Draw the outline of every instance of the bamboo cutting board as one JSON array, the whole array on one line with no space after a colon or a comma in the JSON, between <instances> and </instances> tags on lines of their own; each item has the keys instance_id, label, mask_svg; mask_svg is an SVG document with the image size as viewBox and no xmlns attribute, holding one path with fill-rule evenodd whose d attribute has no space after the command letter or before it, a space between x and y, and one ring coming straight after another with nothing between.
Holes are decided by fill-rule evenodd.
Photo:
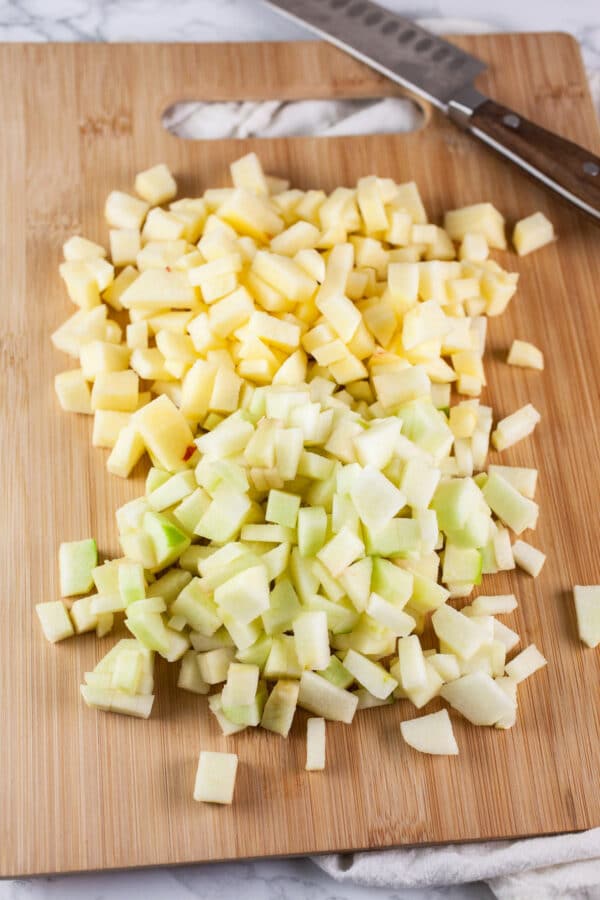
<instances>
[{"instance_id":1,"label":"bamboo cutting board","mask_svg":"<svg viewBox=\"0 0 600 900\"><path fill-rule=\"evenodd\" d=\"M4 45L0 51L0 222L2 471L4 478L0 567L4 581L0 658L0 875L7 876L544 834L600 825L600 656L577 642L571 585L600 582L600 485L598 457L600 231L432 112L424 129L412 135L205 142L181 141L161 129L160 113L176 100L390 95L397 88L325 44L239 45ZM561 240L523 261L508 253L499 261L523 273L518 294L504 318L491 320L487 399L502 416L531 400L544 416L534 438L503 454L503 461L539 466L541 515L534 542L549 554L539 579L515 573L484 579L485 593L516 591L522 604L510 624L548 656L549 666L521 687L519 722L511 732L475 728L453 715L461 755L454 759L421 757L400 740L399 721L416 713L407 704L359 713L352 726L329 725L326 773L304 773L305 714L299 713L289 740L255 730L225 740L201 698L175 689L176 672L159 663L157 701L148 722L88 710L78 697L81 678L115 641L87 636L52 647L44 641L33 613L34 603L58 598L58 542L95 535L104 554L119 556L113 514L116 506L140 493L142 479L125 483L105 473L103 452L91 448L91 420L61 413L53 394L53 375L72 364L51 348L48 335L72 311L57 275L61 244L73 232L106 242L102 212L105 195L113 188L131 189L135 172L161 160L175 170L183 196L226 181L228 162L255 148L268 170L304 187L332 188L372 172L401 181L416 177L431 214L482 199L494 202L511 222L540 208L555 223ZM558 132L598 151L598 130L576 43L562 34L461 37L457 42L491 64L480 89ZM233 807L215 808L191 800L199 749L235 750L241 758ZM548 364L544 374L511 369L501 360L513 337L532 340L543 349Z\"/></svg>"}]
</instances>

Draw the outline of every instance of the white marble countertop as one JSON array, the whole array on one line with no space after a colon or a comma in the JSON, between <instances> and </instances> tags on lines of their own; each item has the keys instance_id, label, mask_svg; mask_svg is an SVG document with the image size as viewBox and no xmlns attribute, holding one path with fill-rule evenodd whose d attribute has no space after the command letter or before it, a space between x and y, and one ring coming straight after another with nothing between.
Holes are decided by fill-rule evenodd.
<instances>
[{"instance_id":1,"label":"white marble countertop","mask_svg":"<svg viewBox=\"0 0 600 900\"><path fill-rule=\"evenodd\" d=\"M375 900L478 900L494 896L483 884L425 891L408 890L400 892L336 884L308 860L299 859L196 866L0 882L0 900L38 900L44 898L67 900L120 900L132 892L144 895L145 900L185 900L201 898L260 900ZM258 0L157 0L0 0L0 41L151 41L286 40L307 38L307 33L263 7ZM446 19L445 28L453 32L487 30L569 31L579 39L592 80L600 80L600 15L597 0L506 0L501 4L486 6L479 0L380 0L386 7L421 20Z\"/></svg>"}]
</instances>

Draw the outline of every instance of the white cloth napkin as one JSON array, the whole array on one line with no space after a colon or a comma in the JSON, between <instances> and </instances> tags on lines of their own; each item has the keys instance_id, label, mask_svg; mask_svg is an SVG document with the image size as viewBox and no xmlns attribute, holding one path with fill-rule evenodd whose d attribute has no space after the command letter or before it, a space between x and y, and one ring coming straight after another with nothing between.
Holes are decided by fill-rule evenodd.
<instances>
[{"instance_id":1,"label":"white cloth napkin","mask_svg":"<svg viewBox=\"0 0 600 900\"><path fill-rule=\"evenodd\" d=\"M338 881L394 890L435 887L485 881L498 900L600 900L600 828L581 833L506 842L481 843L314 857L314 863ZM275 137L305 134L317 134L327 136L410 131L420 124L421 113L415 104L404 98L385 98L377 100L348 101L344 100L281 102L277 101L206 104L202 103L182 103L165 115L165 125L181 137L198 138L248 137L252 136ZM461 21L436 19L421 22L429 29L449 33L490 31L486 24ZM596 105L600 112L600 68L588 71Z\"/></svg>"}]
</instances>

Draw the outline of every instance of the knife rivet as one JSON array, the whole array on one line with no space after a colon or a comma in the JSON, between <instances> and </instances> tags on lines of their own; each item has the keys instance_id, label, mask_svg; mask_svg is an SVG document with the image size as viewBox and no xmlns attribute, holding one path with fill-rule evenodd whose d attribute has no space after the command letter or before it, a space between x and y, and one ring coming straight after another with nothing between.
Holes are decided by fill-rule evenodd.
<instances>
[{"instance_id":1,"label":"knife rivet","mask_svg":"<svg viewBox=\"0 0 600 900\"><path fill-rule=\"evenodd\" d=\"M592 161L588 161L583 164L583 170L586 175L594 176L598 176L600 173L600 166Z\"/></svg>"},{"instance_id":2,"label":"knife rivet","mask_svg":"<svg viewBox=\"0 0 600 900\"><path fill-rule=\"evenodd\" d=\"M512 113L505 115L502 120L503 124L504 124L508 127L515 129L519 127L520 123L520 118L516 115Z\"/></svg>"}]
</instances>

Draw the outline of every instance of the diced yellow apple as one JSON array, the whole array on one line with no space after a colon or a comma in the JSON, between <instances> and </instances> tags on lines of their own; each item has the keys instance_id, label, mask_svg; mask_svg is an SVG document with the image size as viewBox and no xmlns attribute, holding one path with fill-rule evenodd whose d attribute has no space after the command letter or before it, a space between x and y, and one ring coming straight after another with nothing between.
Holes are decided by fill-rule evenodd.
<instances>
[{"instance_id":1,"label":"diced yellow apple","mask_svg":"<svg viewBox=\"0 0 600 900\"><path fill-rule=\"evenodd\" d=\"M523 219L516 223L513 233L513 243L519 256L523 256L548 244L555 240L554 228L552 224L542 212L537 212Z\"/></svg>"},{"instance_id":2,"label":"diced yellow apple","mask_svg":"<svg viewBox=\"0 0 600 900\"><path fill-rule=\"evenodd\" d=\"M150 205L155 206L161 205L176 196L177 190L176 182L167 166L163 163L155 165L151 168L137 174L135 180L135 189L139 196Z\"/></svg>"},{"instance_id":3,"label":"diced yellow apple","mask_svg":"<svg viewBox=\"0 0 600 900\"><path fill-rule=\"evenodd\" d=\"M109 233L111 259L114 266L123 267L129 265L135 265L137 256L141 249L141 241L139 229L111 229Z\"/></svg>"},{"instance_id":4,"label":"diced yellow apple","mask_svg":"<svg viewBox=\"0 0 600 900\"><path fill-rule=\"evenodd\" d=\"M75 369L60 373L55 376L55 390L61 406L65 411L87 414L92 413L90 388L81 369Z\"/></svg>"}]
</instances>

